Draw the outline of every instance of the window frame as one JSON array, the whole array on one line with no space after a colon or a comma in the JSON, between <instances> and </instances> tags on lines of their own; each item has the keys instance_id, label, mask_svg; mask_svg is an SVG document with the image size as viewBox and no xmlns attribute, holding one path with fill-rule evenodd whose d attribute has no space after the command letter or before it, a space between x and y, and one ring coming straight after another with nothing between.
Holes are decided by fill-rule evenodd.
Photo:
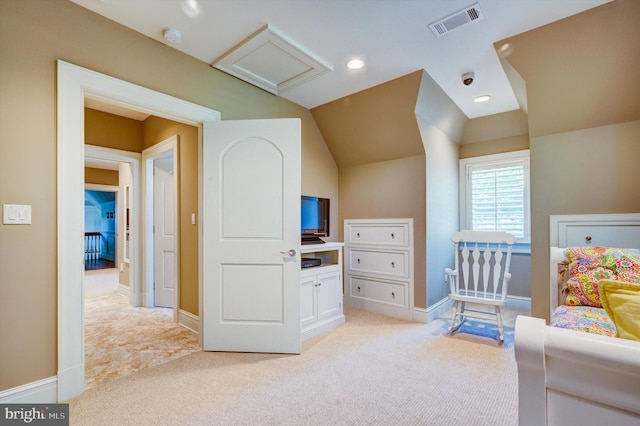
<instances>
[{"instance_id":1,"label":"window frame","mask_svg":"<svg viewBox=\"0 0 640 426\"><path fill-rule=\"evenodd\" d=\"M524 177L524 219L525 225L524 234L524 238L517 238L512 252L530 253L531 239L531 219L530 196L530 151L527 149L516 151L459 159L459 206L460 216L459 221L460 229L471 229L471 201L470 174L473 169L486 168L493 166L498 166L502 164L522 162L525 168Z\"/></svg>"}]
</instances>

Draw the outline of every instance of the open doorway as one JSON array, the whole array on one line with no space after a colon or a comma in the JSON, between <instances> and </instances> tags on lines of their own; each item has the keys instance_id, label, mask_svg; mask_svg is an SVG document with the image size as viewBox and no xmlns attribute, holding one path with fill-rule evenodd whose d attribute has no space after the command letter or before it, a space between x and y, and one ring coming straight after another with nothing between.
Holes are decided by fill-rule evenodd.
<instances>
[{"instance_id":1,"label":"open doorway","mask_svg":"<svg viewBox=\"0 0 640 426\"><path fill-rule=\"evenodd\" d=\"M57 213L57 272L58 294L57 306L58 346L57 400L63 401L81 394L84 389L84 346L83 342L84 326L82 291L82 274L77 265L83 254L82 239L83 172L82 153L88 151L84 145L82 122L84 115L84 100L86 96L111 100L116 104L129 106L196 127L198 131L198 150L202 149L202 122L221 120L219 112L89 70L58 60L57 75ZM132 263L139 259L139 253L135 253L136 226L140 223L134 212L132 219L134 248L132 252ZM194 324L199 330L201 321L197 320ZM137 203L137 197L133 194L133 202ZM202 268L200 261L197 268Z\"/></svg>"},{"instance_id":2,"label":"open doorway","mask_svg":"<svg viewBox=\"0 0 640 426\"><path fill-rule=\"evenodd\" d=\"M115 269L116 263L118 209L117 204L117 187L113 190L87 189L85 186L84 225L84 271L92 270Z\"/></svg>"},{"instance_id":3,"label":"open doorway","mask_svg":"<svg viewBox=\"0 0 640 426\"><path fill-rule=\"evenodd\" d=\"M178 320L180 269L180 229L179 222L180 212L178 206L179 192L178 179L180 175L179 164L178 135L174 135L143 150L142 155L144 190L145 225L144 250L145 285L147 289L147 299L146 306L173 307L176 320Z\"/></svg>"}]
</instances>

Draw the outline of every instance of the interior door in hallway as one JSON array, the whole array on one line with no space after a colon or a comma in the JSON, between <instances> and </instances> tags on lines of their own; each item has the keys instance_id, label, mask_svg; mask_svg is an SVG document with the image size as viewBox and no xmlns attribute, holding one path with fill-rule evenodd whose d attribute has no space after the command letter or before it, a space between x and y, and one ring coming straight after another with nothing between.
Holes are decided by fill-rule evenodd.
<instances>
[{"instance_id":1,"label":"interior door in hallway","mask_svg":"<svg viewBox=\"0 0 640 426\"><path fill-rule=\"evenodd\" d=\"M174 155L170 153L153 161L154 173L153 185L154 199L154 298L156 306L169 307L174 307L177 274L176 243L176 219L175 215L177 199L176 192L176 178L174 168Z\"/></svg>"},{"instance_id":2,"label":"interior door in hallway","mask_svg":"<svg viewBox=\"0 0 640 426\"><path fill-rule=\"evenodd\" d=\"M203 274L201 319L204 349L214 351L297 353L301 351L300 322L300 119L280 119L276 120L225 121L205 123L203 147L203 193L202 229L203 241L202 268Z\"/></svg>"}]
</instances>

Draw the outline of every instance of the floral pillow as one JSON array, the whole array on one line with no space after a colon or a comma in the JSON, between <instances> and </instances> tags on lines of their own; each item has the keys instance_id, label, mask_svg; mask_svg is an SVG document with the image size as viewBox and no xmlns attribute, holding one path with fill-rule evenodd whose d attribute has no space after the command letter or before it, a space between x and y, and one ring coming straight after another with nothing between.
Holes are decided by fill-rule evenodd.
<instances>
[{"instance_id":1,"label":"floral pillow","mask_svg":"<svg viewBox=\"0 0 640 426\"><path fill-rule=\"evenodd\" d=\"M640 249L627 249L596 246L587 246L583 247L571 247L566 249L566 254L569 261L567 282L562 294L566 294L565 304L571 305L593 306L601 309L602 305L598 289L598 283L602 280L620 280L635 283L640 283Z\"/></svg>"}]
</instances>

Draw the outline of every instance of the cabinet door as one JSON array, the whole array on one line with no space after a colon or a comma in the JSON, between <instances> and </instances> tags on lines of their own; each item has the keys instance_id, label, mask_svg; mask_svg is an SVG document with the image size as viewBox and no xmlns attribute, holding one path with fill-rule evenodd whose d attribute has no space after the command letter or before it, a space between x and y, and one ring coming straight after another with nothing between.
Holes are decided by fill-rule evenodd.
<instances>
[{"instance_id":1,"label":"cabinet door","mask_svg":"<svg viewBox=\"0 0 640 426\"><path fill-rule=\"evenodd\" d=\"M300 306L301 328L315 321L317 317L317 310L315 300L317 277L315 275L301 278L300 296L301 296Z\"/></svg>"},{"instance_id":2,"label":"cabinet door","mask_svg":"<svg viewBox=\"0 0 640 426\"><path fill-rule=\"evenodd\" d=\"M340 276L340 272L332 272L328 273L317 275L317 308L318 320L335 315L340 313L342 290Z\"/></svg>"}]
</instances>

